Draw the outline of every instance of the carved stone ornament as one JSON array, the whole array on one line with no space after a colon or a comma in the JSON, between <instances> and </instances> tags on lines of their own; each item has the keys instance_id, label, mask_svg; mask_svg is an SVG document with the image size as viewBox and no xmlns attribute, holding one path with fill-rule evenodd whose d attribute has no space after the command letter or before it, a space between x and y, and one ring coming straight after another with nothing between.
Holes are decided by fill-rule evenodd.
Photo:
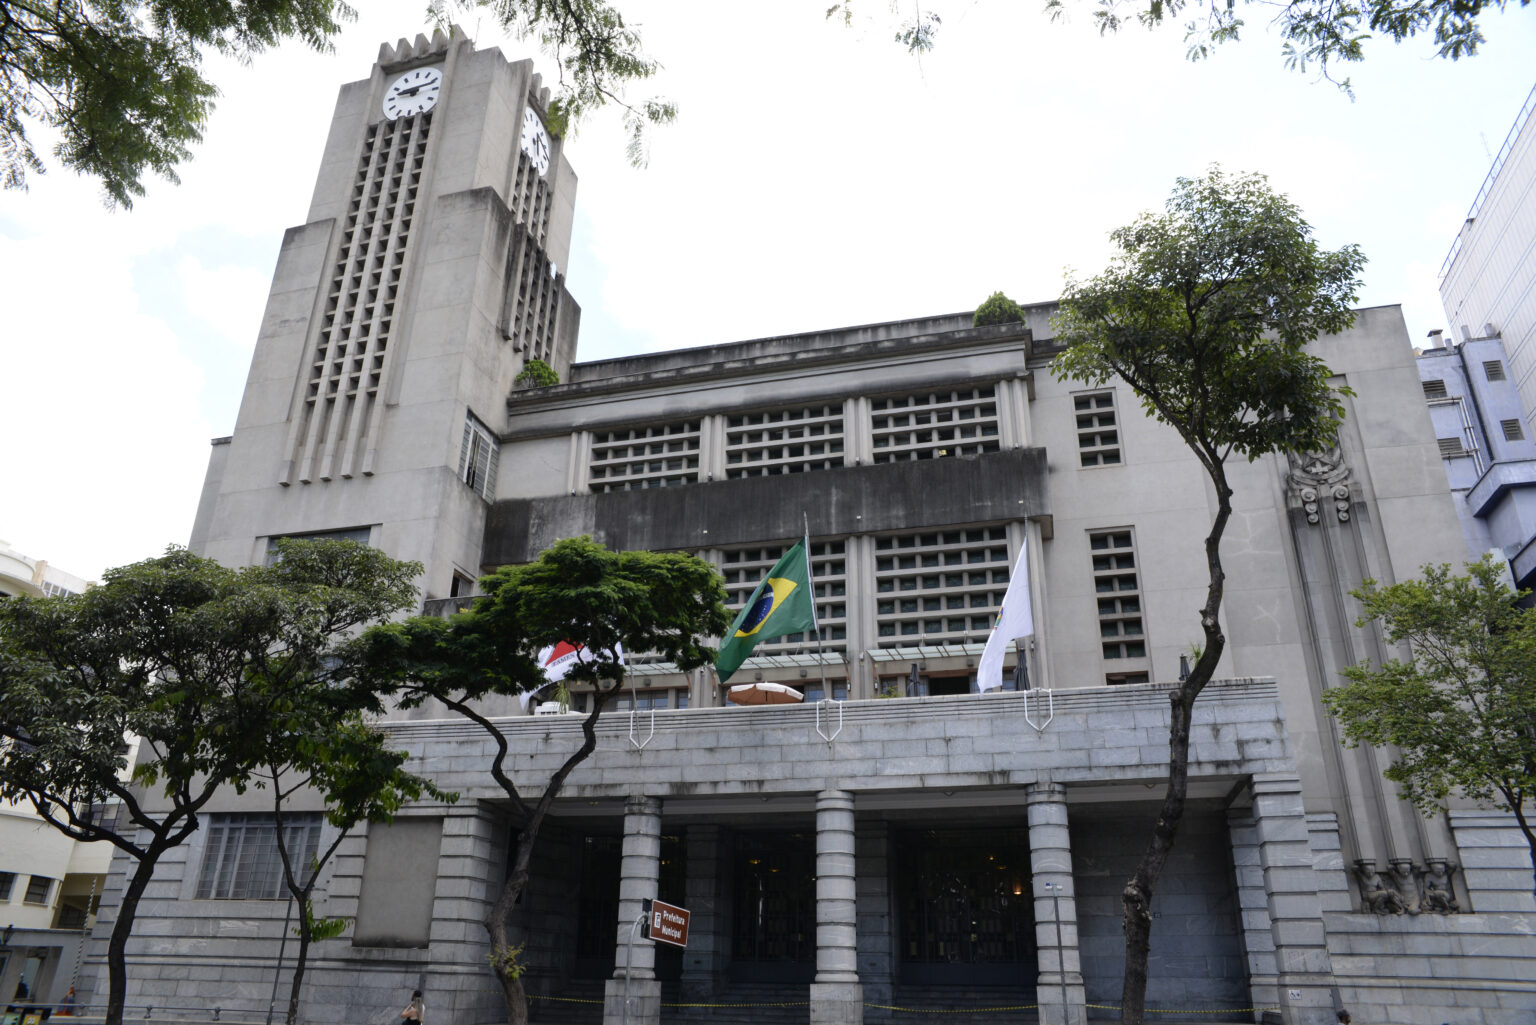
<instances>
[{"instance_id":1,"label":"carved stone ornament","mask_svg":"<svg viewBox=\"0 0 1536 1025\"><path fill-rule=\"evenodd\" d=\"M1398 891L1377 872L1374 859L1360 859L1355 862L1355 870L1362 898L1362 909L1367 912L1382 915L1400 915L1406 912L1406 904Z\"/></svg>"},{"instance_id":2,"label":"carved stone ornament","mask_svg":"<svg viewBox=\"0 0 1536 1025\"><path fill-rule=\"evenodd\" d=\"M1422 910L1427 913L1452 914L1459 912L1459 905L1454 896L1450 875L1457 869L1456 865L1443 858L1426 858L1427 868L1423 877L1424 891Z\"/></svg>"},{"instance_id":3,"label":"carved stone ornament","mask_svg":"<svg viewBox=\"0 0 1536 1025\"><path fill-rule=\"evenodd\" d=\"M1329 507L1340 522L1347 522L1351 515L1349 482L1351 471L1345 462L1341 447L1336 443L1324 451L1300 454L1289 452L1287 481L1300 503L1310 524L1318 524Z\"/></svg>"},{"instance_id":4,"label":"carved stone ornament","mask_svg":"<svg viewBox=\"0 0 1536 1025\"><path fill-rule=\"evenodd\" d=\"M1410 859L1391 859L1392 880L1404 906L1406 913L1410 915L1418 915L1421 911L1421 904L1417 878L1417 870Z\"/></svg>"}]
</instances>

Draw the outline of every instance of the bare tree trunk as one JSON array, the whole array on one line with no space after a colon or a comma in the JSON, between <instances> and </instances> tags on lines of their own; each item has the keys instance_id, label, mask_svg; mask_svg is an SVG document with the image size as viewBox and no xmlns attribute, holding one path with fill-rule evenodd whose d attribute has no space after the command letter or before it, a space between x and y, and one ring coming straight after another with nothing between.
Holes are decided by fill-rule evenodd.
<instances>
[{"instance_id":1,"label":"bare tree trunk","mask_svg":"<svg viewBox=\"0 0 1536 1025\"><path fill-rule=\"evenodd\" d=\"M1213 675L1226 644L1218 617L1224 591L1224 579L1219 550L1221 538L1231 514L1231 493L1220 461L1205 464L1215 486L1219 506L1205 544L1209 575L1207 601L1200 611L1205 644L1188 678L1170 693L1169 773L1167 788L1148 846L1122 892L1123 920L1126 948L1121 1007L1121 1025L1144 1025L1154 889L1172 851L1183 814L1187 794L1190 735L1194 702Z\"/></svg>"},{"instance_id":2,"label":"bare tree trunk","mask_svg":"<svg viewBox=\"0 0 1536 1025\"><path fill-rule=\"evenodd\" d=\"M286 1025L297 1025L300 995L307 964L307 954L312 940L311 913L309 905L309 893L307 892L298 900L299 908L299 934L295 965L291 982L286 1021Z\"/></svg>"},{"instance_id":3,"label":"bare tree trunk","mask_svg":"<svg viewBox=\"0 0 1536 1025\"><path fill-rule=\"evenodd\" d=\"M108 1000L103 1025L123 1025L126 995L126 942L131 934L139 902L153 876L157 861L164 848L152 846L140 860L125 889L110 936L107 957L109 980Z\"/></svg>"}]
</instances>

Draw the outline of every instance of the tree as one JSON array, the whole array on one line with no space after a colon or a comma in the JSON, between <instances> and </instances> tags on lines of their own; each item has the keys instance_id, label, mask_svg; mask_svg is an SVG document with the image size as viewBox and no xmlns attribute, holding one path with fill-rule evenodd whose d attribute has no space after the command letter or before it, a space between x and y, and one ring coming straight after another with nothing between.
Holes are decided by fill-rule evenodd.
<instances>
[{"instance_id":1,"label":"tree","mask_svg":"<svg viewBox=\"0 0 1536 1025\"><path fill-rule=\"evenodd\" d=\"M1056 376L1099 386L1117 375L1137 394L1147 414L1176 430L1210 479L1217 505L1204 545L1209 583L1199 618L1205 641L1190 675L1170 692L1169 779L1163 802L1145 852L1122 893L1126 955L1121 1021L1129 1025L1143 1021L1153 890L1175 842L1187 792L1190 727L1194 702L1215 671L1226 643L1218 618L1225 588L1219 545L1233 507L1225 461L1235 453L1252 461L1268 453L1318 450L1332 444L1344 413L1340 393L1329 386L1329 368L1303 348L1318 335L1348 328L1363 258L1355 245L1332 252L1320 251L1298 209L1257 175L1228 176L1213 166L1202 179L1180 179L1162 215L1148 213L1110 235L1121 252L1103 274L1086 281L1069 281L1054 326L1067 347L1052 366Z\"/></svg>"},{"instance_id":2,"label":"tree","mask_svg":"<svg viewBox=\"0 0 1536 1025\"><path fill-rule=\"evenodd\" d=\"M1343 727L1347 745L1393 746L1397 754L1384 776L1400 784L1402 796L1428 817L1437 814L1452 793L1512 814L1530 847L1536 893L1536 832L1525 808L1536 796L1536 609L1518 607L1518 595L1505 584L1507 569L1487 557L1467 566L1468 576L1454 576L1446 565L1424 567L1423 578L1382 588L1371 580L1353 594L1364 606L1359 626L1378 621L1392 644L1408 644L1412 657L1349 667L1344 672L1349 682L1324 692L1323 703Z\"/></svg>"},{"instance_id":3,"label":"tree","mask_svg":"<svg viewBox=\"0 0 1536 1025\"><path fill-rule=\"evenodd\" d=\"M503 990L510 1025L525 1025L528 1011L517 953L509 938L509 918L527 882L540 827L569 774L596 749L595 727L603 710L623 686L625 671L621 650L655 653L687 670L711 663L715 654L703 639L720 635L729 623L722 580L707 562L678 553L611 552L586 537L559 541L532 564L504 568L481 582L487 591L470 610L449 620L421 617L369 629L354 646L351 661L359 681L371 691L393 690L400 707L412 707L432 698L480 727L494 745L489 771L511 804L518 835L504 885L484 921L491 941L491 967ZM565 679L592 686L593 707L582 722L583 742L554 772L535 801L523 796L509 774L510 747L506 734L474 705L486 697L535 691L546 683L538 657L540 650L563 641L578 647L579 657Z\"/></svg>"},{"instance_id":4,"label":"tree","mask_svg":"<svg viewBox=\"0 0 1536 1025\"><path fill-rule=\"evenodd\" d=\"M359 626L381 620L414 600L417 564L396 562L375 550L347 542L279 542L284 559L273 566L233 570L175 548L158 558L107 571L103 584L80 595L0 601L0 798L27 802L42 819L78 842L109 842L133 861L109 941L106 1025L121 1025L126 988L125 950L140 900L162 855L187 839L199 826L198 814L221 788L250 786L294 704L328 686L338 639ZM90 804L109 799L121 802L123 815L104 823L89 816ZM130 772L126 762L126 736L139 737L139 761Z\"/></svg>"},{"instance_id":5,"label":"tree","mask_svg":"<svg viewBox=\"0 0 1536 1025\"><path fill-rule=\"evenodd\" d=\"M27 174L46 172L28 132L41 126L58 137L52 153L60 165L101 180L109 203L126 207L145 192L143 177L151 172L177 182L176 169L201 139L219 90L203 74L202 57L209 50L245 60L294 37L322 52L355 12L344 0L272 0L262 3L208 3L198 0L5 0L0 8L0 183L7 188L26 188ZM673 103L655 98L632 104L623 97L626 86L652 76L660 66L641 52L639 37L606 0L431 0L428 14L441 25L457 14L486 9L521 38L536 38L558 68L557 93L549 112L550 129L560 135L580 117L610 102L624 108L631 161L642 165L645 126L669 122L676 115Z\"/></svg>"}]
</instances>

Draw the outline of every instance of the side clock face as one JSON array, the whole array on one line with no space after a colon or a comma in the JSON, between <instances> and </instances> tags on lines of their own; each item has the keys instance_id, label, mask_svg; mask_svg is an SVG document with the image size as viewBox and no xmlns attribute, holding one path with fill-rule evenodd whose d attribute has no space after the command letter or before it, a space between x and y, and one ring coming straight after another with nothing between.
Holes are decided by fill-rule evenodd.
<instances>
[{"instance_id":1,"label":"side clock face","mask_svg":"<svg viewBox=\"0 0 1536 1025\"><path fill-rule=\"evenodd\" d=\"M391 120L428 111L436 104L442 83L442 72L440 67L424 67L407 72L394 80L385 91L382 106L384 114Z\"/></svg>"},{"instance_id":2,"label":"side clock face","mask_svg":"<svg viewBox=\"0 0 1536 1025\"><path fill-rule=\"evenodd\" d=\"M521 139L521 146L541 176L548 171L551 154L551 139L533 109L525 109Z\"/></svg>"}]
</instances>

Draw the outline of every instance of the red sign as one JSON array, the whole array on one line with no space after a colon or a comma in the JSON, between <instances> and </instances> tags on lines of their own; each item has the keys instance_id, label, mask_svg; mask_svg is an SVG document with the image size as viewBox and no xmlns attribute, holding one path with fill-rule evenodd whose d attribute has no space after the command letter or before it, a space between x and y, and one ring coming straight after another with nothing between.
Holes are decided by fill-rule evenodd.
<instances>
[{"instance_id":1,"label":"red sign","mask_svg":"<svg viewBox=\"0 0 1536 1025\"><path fill-rule=\"evenodd\" d=\"M690 915L688 910L656 900L652 900L648 934L652 940L682 947L686 946Z\"/></svg>"}]
</instances>

